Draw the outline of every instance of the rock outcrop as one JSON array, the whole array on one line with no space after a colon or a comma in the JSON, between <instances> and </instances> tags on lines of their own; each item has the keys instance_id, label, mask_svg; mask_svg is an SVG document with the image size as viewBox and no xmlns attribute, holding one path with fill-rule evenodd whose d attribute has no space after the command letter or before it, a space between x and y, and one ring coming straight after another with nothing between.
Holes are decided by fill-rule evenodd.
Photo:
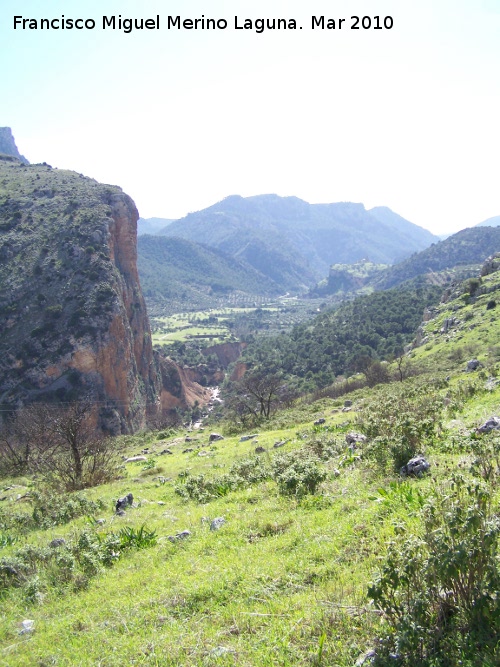
<instances>
[{"instance_id":1,"label":"rock outcrop","mask_svg":"<svg viewBox=\"0 0 500 667\"><path fill-rule=\"evenodd\" d=\"M153 352L149 323L137 273L137 210L133 201L116 186L103 185L74 172L53 169L47 165L27 165L12 157L0 156L0 357L0 405L16 408L32 401L67 401L89 398L98 406L101 427L111 433L129 432L144 426L148 416L157 417L164 410L205 402L203 389L182 376L182 371Z\"/></svg>"},{"instance_id":2,"label":"rock outcrop","mask_svg":"<svg viewBox=\"0 0 500 667\"><path fill-rule=\"evenodd\" d=\"M26 158L20 154L17 147L10 127L0 127L0 154L12 156L17 158L24 164L29 164Z\"/></svg>"},{"instance_id":3,"label":"rock outcrop","mask_svg":"<svg viewBox=\"0 0 500 667\"><path fill-rule=\"evenodd\" d=\"M228 343L222 343L207 347L202 350L202 353L207 356L215 354L221 367L226 370L230 364L238 360L248 343L242 342L230 342Z\"/></svg>"}]
</instances>

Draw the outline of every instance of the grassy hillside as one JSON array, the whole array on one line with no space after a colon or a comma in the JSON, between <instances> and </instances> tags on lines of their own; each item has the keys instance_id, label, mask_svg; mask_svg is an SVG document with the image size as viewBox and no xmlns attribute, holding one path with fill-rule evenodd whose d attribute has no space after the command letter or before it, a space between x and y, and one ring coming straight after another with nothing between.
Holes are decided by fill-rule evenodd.
<instances>
[{"instance_id":1,"label":"grassy hillside","mask_svg":"<svg viewBox=\"0 0 500 667\"><path fill-rule=\"evenodd\" d=\"M274 194L245 198L233 195L208 208L171 223L163 232L166 236L177 236L213 246L246 261L260 271L288 289L297 289L312 284L327 275L331 263L351 263L367 257L373 262L389 264L426 247L436 238L429 232L401 219L401 224L394 224L394 214L386 209L373 215L361 204L345 203L312 205L295 197L279 197Z\"/></svg>"},{"instance_id":2,"label":"grassy hillside","mask_svg":"<svg viewBox=\"0 0 500 667\"><path fill-rule=\"evenodd\" d=\"M228 297L231 293L238 292L248 295L275 295L279 293L279 287L252 267L218 250L179 238L170 238L146 235L138 237L138 269L142 288L146 297L178 304L178 310L203 308L211 305L223 296Z\"/></svg>"},{"instance_id":3,"label":"grassy hillside","mask_svg":"<svg viewBox=\"0 0 500 667\"><path fill-rule=\"evenodd\" d=\"M407 360L421 375L349 394L350 408L344 408L344 399L303 400L263 422L251 433L224 421L203 431L157 431L115 440L119 455L145 453L146 461L123 463L118 481L76 494L41 493L40 482L27 477L3 478L0 510L1 664L16 667L32 665L151 665L330 666L351 667L355 664L467 667L493 666L500 663L499 538L499 441L494 432L480 437L475 428L499 411L500 333L500 276L495 272L451 290L446 301L430 309L418 345ZM424 454L431 468L420 477L401 477L398 468L414 454ZM121 517L114 513L115 500L132 491L135 503ZM346 434L353 430L367 436L367 441L348 450ZM483 364L476 371L464 372L471 356ZM209 432L215 428L227 437L210 443ZM214 518L224 518L217 530L209 530Z\"/></svg>"}]
</instances>

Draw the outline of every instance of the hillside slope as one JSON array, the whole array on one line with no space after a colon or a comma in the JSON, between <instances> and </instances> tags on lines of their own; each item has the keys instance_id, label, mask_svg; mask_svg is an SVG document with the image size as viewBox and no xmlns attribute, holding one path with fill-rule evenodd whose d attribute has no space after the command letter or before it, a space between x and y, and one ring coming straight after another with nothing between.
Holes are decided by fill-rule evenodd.
<instances>
[{"instance_id":1,"label":"hillside slope","mask_svg":"<svg viewBox=\"0 0 500 667\"><path fill-rule=\"evenodd\" d=\"M406 221L396 224L394 214L384 209L372 215L362 204L344 203L312 205L295 197L280 197L276 195L261 195L252 197L231 196L208 208L171 223L162 233L168 236L176 236L213 246L245 261L278 283L290 289L295 289L312 284L327 275L331 263L350 263L368 257L374 262L389 264L426 247L436 239L431 233Z\"/></svg>"},{"instance_id":2,"label":"hillside slope","mask_svg":"<svg viewBox=\"0 0 500 667\"><path fill-rule=\"evenodd\" d=\"M277 285L250 266L216 249L201 245L182 238L144 235L138 237L138 267L142 288L146 297L158 298L178 303L180 310L202 308L215 297L228 295L232 292L238 291L250 295L256 294L265 295L278 294L280 290Z\"/></svg>"},{"instance_id":3,"label":"hillside slope","mask_svg":"<svg viewBox=\"0 0 500 667\"><path fill-rule=\"evenodd\" d=\"M155 664L167 667L216 665L304 667L370 665L477 667L498 665L500 638L499 487L498 430L480 435L478 427L498 413L500 398L498 345L500 320L489 301L500 302L500 275L495 268L475 284L476 295L470 295L470 284L455 285L447 300L427 311L424 329L428 337L407 359L417 374L392 383L362 388L338 399L302 400L248 430L234 420L216 424L224 438L213 441L208 429L150 432L116 441L124 458L143 449L148 460L125 462L116 481L78 494L45 495L28 479L5 479L1 507L2 620L0 642L8 667L38 665ZM407 460L417 454L425 457L428 470L408 475ZM117 499L133 491L134 501L120 517L115 511ZM472 349L483 366L465 373ZM445 320L455 319L448 330L442 331Z\"/></svg>"},{"instance_id":4,"label":"hillside slope","mask_svg":"<svg viewBox=\"0 0 500 667\"><path fill-rule=\"evenodd\" d=\"M500 249L500 228L494 227L475 227L463 230L413 255L407 259L383 271L373 282L373 286L377 289L387 289L422 275L424 280L426 275L458 267L472 267L471 272L477 271L485 258Z\"/></svg>"}]
</instances>

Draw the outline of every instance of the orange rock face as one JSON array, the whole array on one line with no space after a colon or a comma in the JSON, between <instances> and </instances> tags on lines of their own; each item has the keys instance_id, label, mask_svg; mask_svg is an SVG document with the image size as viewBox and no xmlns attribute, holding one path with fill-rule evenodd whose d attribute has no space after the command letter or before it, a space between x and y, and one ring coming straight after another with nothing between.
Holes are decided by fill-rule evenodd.
<instances>
[{"instance_id":1,"label":"orange rock face","mask_svg":"<svg viewBox=\"0 0 500 667\"><path fill-rule=\"evenodd\" d=\"M0 212L0 378L0 405L12 410L33 401L68 402L84 397L95 402L102 428L111 433L132 432L146 425L148 417L156 418L166 411L209 401L208 393L172 362L161 358L152 348L151 331L137 272L137 210L133 201L116 186L103 185L73 172L52 169L49 165L23 165L14 158L0 160L0 194L8 203Z\"/></svg>"}]
</instances>

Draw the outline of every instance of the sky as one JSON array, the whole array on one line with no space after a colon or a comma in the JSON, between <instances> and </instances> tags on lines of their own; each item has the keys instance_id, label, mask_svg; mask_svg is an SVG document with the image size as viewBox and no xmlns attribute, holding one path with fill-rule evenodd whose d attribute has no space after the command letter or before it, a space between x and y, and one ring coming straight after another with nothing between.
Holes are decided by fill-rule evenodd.
<instances>
[{"instance_id":1,"label":"sky","mask_svg":"<svg viewBox=\"0 0 500 667\"><path fill-rule=\"evenodd\" d=\"M0 0L0 126L11 126L19 149L31 162L46 162L55 167L74 170L103 182L118 185L134 199L142 217L178 218L234 194L245 196L269 193L299 197L311 203L350 201L372 206L387 206L407 219L438 234L452 233L500 213L500 0L178 0ZM60 17L95 19L94 30L14 30L14 17L55 19ZM160 30L102 30L102 16L129 18L160 18ZM226 30L167 29L168 17L226 19ZM295 19L297 30L235 30L235 15L240 26L246 19ZM355 17L392 17L392 29L351 29ZM336 19L336 30L311 29L312 15Z\"/></svg>"}]
</instances>

